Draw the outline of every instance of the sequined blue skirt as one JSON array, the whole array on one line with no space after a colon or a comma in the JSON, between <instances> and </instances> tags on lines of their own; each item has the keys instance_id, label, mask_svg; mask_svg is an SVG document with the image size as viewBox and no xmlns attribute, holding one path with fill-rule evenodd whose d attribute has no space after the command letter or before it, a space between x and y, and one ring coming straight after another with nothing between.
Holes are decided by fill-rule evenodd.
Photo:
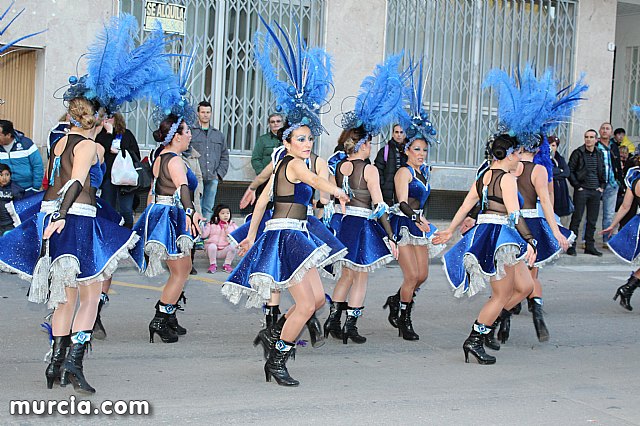
<instances>
[{"instance_id":1,"label":"sequined blue skirt","mask_svg":"<svg viewBox=\"0 0 640 426\"><path fill-rule=\"evenodd\" d=\"M345 257L337 261L334 266L334 275L339 278L342 267L362 272L369 272L385 265L394 259L387 242L386 232L378 222L365 217L348 214L333 214L331 226L336 236L347 248L347 253Z\"/></svg>"},{"instance_id":2,"label":"sequined blue skirt","mask_svg":"<svg viewBox=\"0 0 640 426\"><path fill-rule=\"evenodd\" d=\"M505 275L504 266L509 265L514 265L525 256L527 248L526 242L520 236L516 230L506 225L491 223L483 223L477 225L466 233L443 257L443 264L446 276L454 291L454 296L459 297L463 295L473 296L488 284L491 278L501 279Z\"/></svg>"},{"instance_id":3,"label":"sequined blue skirt","mask_svg":"<svg viewBox=\"0 0 640 426\"><path fill-rule=\"evenodd\" d=\"M228 239L231 244L236 245L243 241L247 237L251 223L253 215L251 212L245 219L245 223L240 226L234 231L228 235ZM264 212L263 216L258 228L256 236L256 240L264 232L264 228L267 221L271 219L274 210L269 209Z\"/></svg>"},{"instance_id":4,"label":"sequined blue skirt","mask_svg":"<svg viewBox=\"0 0 640 426\"><path fill-rule=\"evenodd\" d=\"M307 226L309 231L327 245L331 250L325 262L322 264L323 268L320 272L326 272L329 276L333 278L333 270L332 265L336 263L339 260L345 257L348 251L345 245L335 236L331 230L326 227L322 221L313 216L307 216Z\"/></svg>"},{"instance_id":5,"label":"sequined blue skirt","mask_svg":"<svg viewBox=\"0 0 640 426\"><path fill-rule=\"evenodd\" d=\"M629 263L635 267L640 267L640 213L634 217L615 235L607 243L609 247L616 256L625 262Z\"/></svg>"},{"instance_id":6,"label":"sequined blue skirt","mask_svg":"<svg viewBox=\"0 0 640 426\"><path fill-rule=\"evenodd\" d=\"M241 259L237 266L230 274L222 288L222 292L232 303L237 304L243 295L247 295L246 307L260 307L270 299L272 290L277 290L287 288L299 283L310 269L321 267L326 261L331 250L322 240L306 229L306 222L293 219L274 219L268 222L265 232L257 239L251 248ZM293 220L291 229L281 226L275 229L270 226L284 223Z\"/></svg>"},{"instance_id":7,"label":"sequined blue skirt","mask_svg":"<svg viewBox=\"0 0 640 426\"><path fill-rule=\"evenodd\" d=\"M164 271L162 260L176 260L185 256L190 256L190 252L193 246L193 239L190 233L185 229L186 217L184 210L174 205L151 203L144 211L132 229L139 235L140 239L131 253L141 272L150 277L158 275Z\"/></svg>"},{"instance_id":8,"label":"sequined blue skirt","mask_svg":"<svg viewBox=\"0 0 640 426\"><path fill-rule=\"evenodd\" d=\"M443 244L436 245L432 243L433 236L437 229L436 225L430 224L430 229L428 233L423 233L410 218L400 215L390 214L390 224L396 238L398 246L409 245L427 246L429 251L429 257L433 258L439 254L447 246Z\"/></svg>"},{"instance_id":9,"label":"sequined blue skirt","mask_svg":"<svg viewBox=\"0 0 640 426\"><path fill-rule=\"evenodd\" d=\"M94 217L71 214L66 215L65 226L61 233L54 233L41 251L42 232L50 218L43 213L39 213L27 219L11 232L0 238L0 269L16 273L25 280L33 281L35 268L41 258L51 259L44 277L45 284L50 280L50 289L44 292L46 297L35 300L36 295L30 294L29 300L40 302L49 301L50 307L54 307L59 303L66 301L64 294L64 287L75 287L79 284L89 284L109 278L117 268L120 261L130 258L129 252L135 245L139 237L130 230L100 217Z\"/></svg>"},{"instance_id":10,"label":"sequined blue skirt","mask_svg":"<svg viewBox=\"0 0 640 426\"><path fill-rule=\"evenodd\" d=\"M525 218L526 223L537 242L536 252L537 251L536 260L534 264L535 267L540 267L557 259L562 252L562 250L556 239L553 235L552 231L545 218L541 217L537 217L533 218ZM558 225L561 233L572 243L575 239L575 235L568 229Z\"/></svg>"}]
</instances>

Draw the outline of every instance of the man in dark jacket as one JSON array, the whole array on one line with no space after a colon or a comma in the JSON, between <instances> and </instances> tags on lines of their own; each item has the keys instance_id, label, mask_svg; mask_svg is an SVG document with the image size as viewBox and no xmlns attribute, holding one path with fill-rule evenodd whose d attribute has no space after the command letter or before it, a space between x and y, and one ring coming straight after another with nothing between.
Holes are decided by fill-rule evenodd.
<instances>
[{"instance_id":1,"label":"man in dark jacket","mask_svg":"<svg viewBox=\"0 0 640 426\"><path fill-rule=\"evenodd\" d=\"M15 130L12 122L7 120L0 120L0 163L8 165L12 172L12 180L29 192L35 191L41 188L44 172L42 158L36 146L31 139L27 137L21 132Z\"/></svg>"},{"instance_id":2,"label":"man in dark jacket","mask_svg":"<svg viewBox=\"0 0 640 426\"><path fill-rule=\"evenodd\" d=\"M210 127L211 112L212 110L211 105L207 100L199 103L197 110L198 119L199 123L191 128L192 134L191 144L200 154L199 160L203 177L203 182L204 188L201 202L202 208L202 215L208 222L212 215L219 181L223 179L228 170L229 162L229 155L225 136L218 130Z\"/></svg>"},{"instance_id":3,"label":"man in dark jacket","mask_svg":"<svg viewBox=\"0 0 640 426\"><path fill-rule=\"evenodd\" d=\"M405 166L407 161L407 157L405 153L405 147L406 137L403 128L397 124L393 128L392 139L383 147L377 153L374 163L379 172L380 180L380 184L384 201L390 206L395 203L395 193L394 178L395 174L399 168Z\"/></svg>"},{"instance_id":4,"label":"man in dark jacket","mask_svg":"<svg viewBox=\"0 0 640 426\"><path fill-rule=\"evenodd\" d=\"M613 137L613 130L610 123L604 121L600 128L600 138L596 146L597 150L601 151L604 159L605 175L605 185L602 197L603 208L602 229L608 228L611 224L615 215L617 198L618 192L623 180L619 149L616 141ZM610 236L606 234L603 237L603 247L607 247L606 244Z\"/></svg>"},{"instance_id":5,"label":"man in dark jacket","mask_svg":"<svg viewBox=\"0 0 640 426\"><path fill-rule=\"evenodd\" d=\"M606 184L604 158L602 152L596 148L597 134L596 130L590 129L584 133L584 145L574 150L571 155L569 161L570 174L569 180L574 189L574 203L575 209L571 219L570 228L577 237L579 233L579 229L585 207L587 211L587 222L585 234L586 247L584 253L602 257L602 253L595 248L594 234L599 213L600 201ZM568 255L576 256L575 243L567 251Z\"/></svg>"}]
</instances>

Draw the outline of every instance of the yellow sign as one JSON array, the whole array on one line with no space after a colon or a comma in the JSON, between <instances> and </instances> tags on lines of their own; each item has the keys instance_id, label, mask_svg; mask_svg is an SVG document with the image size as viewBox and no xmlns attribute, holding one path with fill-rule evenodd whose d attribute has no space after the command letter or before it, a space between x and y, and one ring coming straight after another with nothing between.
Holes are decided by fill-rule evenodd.
<instances>
[{"instance_id":1,"label":"yellow sign","mask_svg":"<svg viewBox=\"0 0 640 426\"><path fill-rule=\"evenodd\" d=\"M144 31L152 31L156 26L156 22L160 23L164 32L184 35L185 28L186 10L186 6L171 3L167 3L156 1L146 1L145 8Z\"/></svg>"}]
</instances>

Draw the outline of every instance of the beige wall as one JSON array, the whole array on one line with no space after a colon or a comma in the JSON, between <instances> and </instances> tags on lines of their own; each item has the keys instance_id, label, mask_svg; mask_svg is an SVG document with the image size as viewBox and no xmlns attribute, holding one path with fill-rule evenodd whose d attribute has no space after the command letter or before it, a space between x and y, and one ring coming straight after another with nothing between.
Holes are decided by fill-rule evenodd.
<instances>
[{"instance_id":1,"label":"beige wall","mask_svg":"<svg viewBox=\"0 0 640 426\"><path fill-rule=\"evenodd\" d=\"M38 54L36 74L36 94L35 94L33 139L39 145L45 144L49 129L57 122L58 117L65 111L61 100L52 98L55 90L66 84L70 75L76 74L76 64L80 55L86 52L87 45L92 41L104 22L117 10L118 5L117 0L18 0L5 19L11 20L23 7L27 9L2 38L8 40L47 28L47 32L26 40L20 46L38 48ZM84 69L81 61L78 73L83 73Z\"/></svg>"},{"instance_id":2,"label":"beige wall","mask_svg":"<svg viewBox=\"0 0 640 426\"><path fill-rule=\"evenodd\" d=\"M640 46L640 18L640 14L625 16L619 16L617 20L616 31L616 50L615 79L612 109L612 123L614 128L620 127L627 128L626 122L623 118L629 114L628 108L628 93L626 93L626 84L625 80L627 73L627 48L631 46ZM631 138L636 142L640 142L640 137Z\"/></svg>"}]
</instances>

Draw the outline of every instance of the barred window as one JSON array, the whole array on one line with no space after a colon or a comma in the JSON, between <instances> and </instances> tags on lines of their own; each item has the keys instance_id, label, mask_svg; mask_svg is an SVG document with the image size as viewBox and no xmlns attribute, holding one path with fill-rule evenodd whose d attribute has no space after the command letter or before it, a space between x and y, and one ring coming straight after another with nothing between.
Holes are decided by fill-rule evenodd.
<instances>
[{"instance_id":1,"label":"barred window","mask_svg":"<svg viewBox=\"0 0 640 426\"><path fill-rule=\"evenodd\" d=\"M482 89L483 78L490 69L498 67L510 72L517 67L523 67L528 60L541 72L550 66L562 86L573 81L574 71L573 54L577 16L577 2L569 0L464 0L438 1L414 0L387 0L387 15L386 52L390 54L404 50L406 57L423 58L429 70L424 100L438 131L441 142L430 154L432 163L446 165L477 166L483 159L485 141L490 133L496 130L497 99ZM569 134L569 125L563 125L556 131L560 138L566 140ZM563 150L569 144L561 144Z\"/></svg>"},{"instance_id":2,"label":"barred window","mask_svg":"<svg viewBox=\"0 0 640 426\"><path fill-rule=\"evenodd\" d=\"M640 136L640 121L635 114L630 111L630 108L635 105L640 105L640 46L634 46L626 48L626 59L627 57L624 87L626 92L624 97L628 101L622 111L623 120L626 124L626 135L634 137Z\"/></svg>"}]
</instances>

